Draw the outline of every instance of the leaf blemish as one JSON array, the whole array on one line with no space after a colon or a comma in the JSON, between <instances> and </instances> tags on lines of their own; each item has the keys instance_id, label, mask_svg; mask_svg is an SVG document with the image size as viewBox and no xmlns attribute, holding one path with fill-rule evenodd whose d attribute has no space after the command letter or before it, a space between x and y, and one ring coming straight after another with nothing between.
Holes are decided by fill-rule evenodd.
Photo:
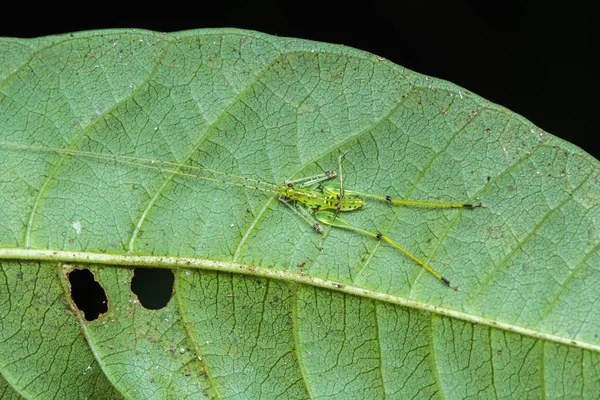
<instances>
[{"instance_id":1,"label":"leaf blemish","mask_svg":"<svg viewBox=\"0 0 600 400\"><path fill-rule=\"evenodd\" d=\"M78 235L82 233L82 226L80 221L76 221L72 220L71 223L72 228L73 228Z\"/></svg>"}]
</instances>

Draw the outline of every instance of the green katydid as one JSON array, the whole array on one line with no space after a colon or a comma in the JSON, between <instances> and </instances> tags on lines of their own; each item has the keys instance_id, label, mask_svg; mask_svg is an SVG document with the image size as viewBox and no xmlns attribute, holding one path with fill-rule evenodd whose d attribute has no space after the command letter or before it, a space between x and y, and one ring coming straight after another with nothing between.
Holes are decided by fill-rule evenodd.
<instances>
[{"instance_id":1,"label":"green katydid","mask_svg":"<svg viewBox=\"0 0 600 400\"><path fill-rule=\"evenodd\" d=\"M98 153L71 149L61 149L42 146L28 145L9 142L0 142L0 146L31 151L43 151L115 162L177 175L266 192L277 196L279 200L310 225L316 232L324 234L323 225L350 230L386 242L403 253L448 287L456 290L460 290L431 267L384 234L363 229L350 223L338 214L358 210L364 205L364 199L373 199L395 205L471 209L484 206L480 203L450 203L397 199L387 195L378 195L354 190L344 187L341 173L344 154L338 157L338 172L328 171L320 174L293 180L286 180L280 184L276 184L235 174L202 167L146 158ZM338 182L330 181L339 176ZM213 176L206 176L201 174L212 174Z\"/></svg>"}]
</instances>

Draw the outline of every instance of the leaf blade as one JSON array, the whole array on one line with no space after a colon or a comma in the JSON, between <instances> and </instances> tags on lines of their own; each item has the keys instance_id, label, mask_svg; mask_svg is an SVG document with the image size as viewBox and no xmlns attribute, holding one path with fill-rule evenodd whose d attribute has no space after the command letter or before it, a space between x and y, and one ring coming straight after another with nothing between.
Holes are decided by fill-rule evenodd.
<instances>
[{"instance_id":1,"label":"leaf blade","mask_svg":"<svg viewBox=\"0 0 600 400\"><path fill-rule=\"evenodd\" d=\"M24 41L30 57L2 77L1 140L193 163L273 182L335 168L338 151L348 151L344 172L345 184L360 190L429 200L466 201L480 197L489 208L471 212L391 208L371 201L367 208L347 218L371 231L383 231L460 285L464 292L453 294L392 249L352 232L332 230L319 253L318 237L266 194L192 181L176 174L169 176L63 155L10 152L0 146L0 208L4 221L0 229L1 259L45 259L36 250L48 249L50 259L88 263L103 252L102 266L117 266L145 258L141 263L178 268L188 263L221 272L195 271L177 274L176 298L161 315L130 304L131 294L118 282L128 282L127 270L96 271L122 312L108 311L119 328L108 336L140 365L103 364L107 358L118 357L114 346L94 355L114 388L127 397L147 397L153 393L231 397L315 397L347 391L367 397L427 395L462 398L485 390L505 398L519 392L534 397L556 393L592 397L598 361L598 315L594 294L599 274L598 162L582 151L546 133L516 115L447 82L424 77L376 57L349 48L233 30L205 30L164 36L150 32L108 31ZM196 307L215 307L215 293L198 297L198 282L204 280L215 291L215 275L232 287L233 299L220 292L219 318L201 317ZM194 352L202 361L166 356L159 348L185 342L184 355ZM553 357L582 364L566 384ZM80 322L91 347L102 342L99 323ZM154 325L159 341L129 321L134 313ZM15 383L7 347L3 347L0 368L8 382ZM152 381L151 365L163 364L168 374ZM127 330L134 330L146 357L138 355ZM7 304L18 292L6 286L1 304ZM237 298L248 307L232 310L227 304ZM255 274L264 283L251 291ZM5 277L15 266L3 261ZM403 346L395 346L394 337L405 337ZM37 385L16 384L39 392ZM239 330L229 323L246 321ZM191 365L187 381L184 365Z\"/></svg>"}]
</instances>

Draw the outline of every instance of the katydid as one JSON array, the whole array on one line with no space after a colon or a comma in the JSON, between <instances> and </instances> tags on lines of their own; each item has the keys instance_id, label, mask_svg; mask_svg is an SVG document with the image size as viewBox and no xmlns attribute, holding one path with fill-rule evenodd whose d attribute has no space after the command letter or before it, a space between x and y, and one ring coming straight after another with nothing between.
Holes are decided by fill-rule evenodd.
<instances>
[{"instance_id":1,"label":"katydid","mask_svg":"<svg viewBox=\"0 0 600 400\"><path fill-rule=\"evenodd\" d=\"M156 170L160 172L183 176L270 193L274 195L297 215L307 222L318 233L325 234L323 225L350 230L386 242L407 256L445 285L455 290L460 290L431 267L384 234L363 229L348 222L338 214L358 210L364 205L364 199L372 199L386 202L393 205L430 207L437 208L458 208L471 209L484 206L480 203L450 203L397 199L387 195L379 195L353 190L344 186L341 172L344 153L338 157L338 172L331 170L320 174L292 180L286 180L280 184L276 184L240 175L192 165L187 165L171 162L139 157L98 153L71 149L62 149L0 141L0 146L30 151L39 151L91 158ZM336 182L330 181L336 177L340 179ZM212 173L213 177L201 175Z\"/></svg>"}]
</instances>

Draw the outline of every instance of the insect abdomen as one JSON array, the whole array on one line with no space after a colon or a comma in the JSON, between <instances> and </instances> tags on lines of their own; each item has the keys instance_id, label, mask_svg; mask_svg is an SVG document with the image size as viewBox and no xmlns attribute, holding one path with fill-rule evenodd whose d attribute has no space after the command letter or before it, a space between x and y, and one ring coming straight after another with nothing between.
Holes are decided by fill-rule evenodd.
<instances>
[{"instance_id":1,"label":"insect abdomen","mask_svg":"<svg viewBox=\"0 0 600 400\"><path fill-rule=\"evenodd\" d=\"M361 199L356 197L351 196L347 196L342 199L340 206L340 211L350 211L355 210L363 206L365 202Z\"/></svg>"},{"instance_id":2,"label":"insect abdomen","mask_svg":"<svg viewBox=\"0 0 600 400\"><path fill-rule=\"evenodd\" d=\"M336 210L338 207L338 201L339 203L339 210L342 212L355 210L363 206L364 203L362 199L356 197L350 196L345 196L340 202L338 199L338 195L334 196L325 196L323 199L323 204L320 205L319 209L324 210Z\"/></svg>"}]
</instances>

